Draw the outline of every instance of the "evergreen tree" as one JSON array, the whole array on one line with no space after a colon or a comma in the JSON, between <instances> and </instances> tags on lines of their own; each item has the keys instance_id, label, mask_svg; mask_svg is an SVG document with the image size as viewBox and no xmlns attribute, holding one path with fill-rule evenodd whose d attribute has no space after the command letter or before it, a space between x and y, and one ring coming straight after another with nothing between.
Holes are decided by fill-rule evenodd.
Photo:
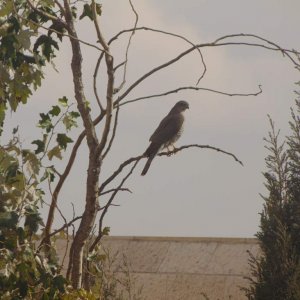
<instances>
[{"instance_id":1,"label":"evergreen tree","mask_svg":"<svg viewBox=\"0 0 300 300\"><path fill-rule=\"evenodd\" d=\"M265 160L266 161L267 171L264 175L266 181L265 185L269 192L267 197L262 196L264 200L263 210L261 214L260 230L256 235L260 243L261 253L257 258L250 254L249 262L251 269L250 287L244 289L247 297L251 300L300 300L300 117L300 93L296 101L296 112L291 110L292 120L289 122L291 130L291 134L286 139L284 143L279 143L279 132L275 131L273 122L270 118L271 130L267 139L265 139L269 153Z\"/></svg>"}]
</instances>

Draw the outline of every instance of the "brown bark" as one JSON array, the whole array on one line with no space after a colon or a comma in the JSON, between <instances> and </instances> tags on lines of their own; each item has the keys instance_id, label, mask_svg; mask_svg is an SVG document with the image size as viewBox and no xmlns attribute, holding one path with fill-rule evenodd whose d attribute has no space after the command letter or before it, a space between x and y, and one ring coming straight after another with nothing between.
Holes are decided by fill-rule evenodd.
<instances>
[{"instance_id":1,"label":"brown bark","mask_svg":"<svg viewBox=\"0 0 300 300\"><path fill-rule=\"evenodd\" d=\"M82 278L83 252L84 246L89 235L93 227L97 211L97 207L99 184L99 178L101 163L101 157L96 150L99 143L96 134L94 125L91 118L84 93L84 88L82 80L82 58L79 40L70 38L72 50L72 60L71 65L73 77L75 96L77 103L78 109L81 115L86 133L87 142L89 150L89 159L87 175L86 190L86 203L84 212L80 224L73 241L69 269L71 272L71 278L72 286L77 289L81 288ZM68 25L68 30L70 35L77 38L77 34L74 27L72 16L69 4L67 0L64 1L66 16L66 21Z\"/></svg>"}]
</instances>

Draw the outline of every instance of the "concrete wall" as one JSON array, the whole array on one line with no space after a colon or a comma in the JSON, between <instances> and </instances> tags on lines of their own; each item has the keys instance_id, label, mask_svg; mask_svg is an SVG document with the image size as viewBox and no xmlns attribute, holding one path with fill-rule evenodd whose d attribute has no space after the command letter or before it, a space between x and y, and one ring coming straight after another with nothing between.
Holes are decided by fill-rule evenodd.
<instances>
[{"instance_id":1,"label":"concrete wall","mask_svg":"<svg viewBox=\"0 0 300 300\"><path fill-rule=\"evenodd\" d=\"M124 262L124 256L131 275L130 279L135 290L141 289L141 299L162 300L197 300L205 300L209 298L211 300L224 299L241 300L246 299L239 287L247 285L247 281L243 277L249 275L249 271L248 260L249 256L247 251L251 251L255 255L259 252L259 247L256 239L236 238L193 238L149 237L106 237L103 241L104 248L108 250L113 260L113 267L116 274L122 275L121 267Z\"/></svg>"}]
</instances>

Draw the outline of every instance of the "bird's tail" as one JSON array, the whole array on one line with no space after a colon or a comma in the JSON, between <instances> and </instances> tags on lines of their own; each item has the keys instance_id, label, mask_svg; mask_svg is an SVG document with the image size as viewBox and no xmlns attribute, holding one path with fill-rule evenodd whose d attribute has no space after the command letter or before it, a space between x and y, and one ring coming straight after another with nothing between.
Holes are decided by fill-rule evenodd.
<instances>
[{"instance_id":1,"label":"bird's tail","mask_svg":"<svg viewBox=\"0 0 300 300\"><path fill-rule=\"evenodd\" d=\"M141 175L143 176L147 173L150 166L152 162L152 161L159 151L160 147L160 145L152 142L147 149L144 154L146 156L148 156L148 159L142 171Z\"/></svg>"},{"instance_id":2,"label":"bird's tail","mask_svg":"<svg viewBox=\"0 0 300 300\"><path fill-rule=\"evenodd\" d=\"M149 157L143 169L141 174L142 176L146 175L146 172L147 174L149 168L151 164L153 159L154 159L154 156L150 156L152 157Z\"/></svg>"}]
</instances>

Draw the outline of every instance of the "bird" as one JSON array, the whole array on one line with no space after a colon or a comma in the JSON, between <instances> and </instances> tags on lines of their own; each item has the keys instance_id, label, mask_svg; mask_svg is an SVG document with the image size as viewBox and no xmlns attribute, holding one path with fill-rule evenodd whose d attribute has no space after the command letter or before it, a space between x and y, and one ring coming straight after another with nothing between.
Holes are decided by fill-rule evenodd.
<instances>
[{"instance_id":1,"label":"bird","mask_svg":"<svg viewBox=\"0 0 300 300\"><path fill-rule=\"evenodd\" d=\"M142 171L141 175L143 176L147 173L152 161L159 151L165 148L169 149L171 145L175 150L174 144L180 137L182 133L183 129L184 117L183 112L187 109L189 109L189 105L187 101L182 100L177 102L167 115L160 123L157 128L151 136L149 140L151 142L149 146L146 150L143 155L148 158L146 163Z\"/></svg>"}]
</instances>

